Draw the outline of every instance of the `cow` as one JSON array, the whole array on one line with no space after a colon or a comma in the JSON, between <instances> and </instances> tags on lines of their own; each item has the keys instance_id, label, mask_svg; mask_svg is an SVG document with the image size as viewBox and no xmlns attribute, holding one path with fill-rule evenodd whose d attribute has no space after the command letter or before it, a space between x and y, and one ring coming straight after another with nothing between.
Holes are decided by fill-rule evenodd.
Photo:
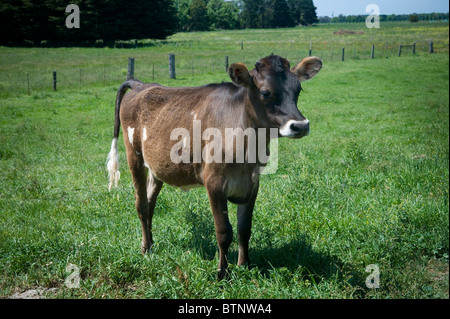
<instances>
[{"instance_id":1,"label":"cow","mask_svg":"<svg viewBox=\"0 0 450 319\"><path fill-rule=\"evenodd\" d=\"M258 142L268 147L271 137L301 138L309 134L309 122L301 113L297 107L302 82L312 78L322 69L322 60L317 57L307 57L291 68L288 60L277 55L271 55L257 61L250 72L244 63L235 63L229 67L228 73L232 81L195 87L167 87L154 83L146 83L133 79L127 80L119 87L115 103L114 135L107 161L107 168L109 175L109 191L120 179L118 148L118 138L121 125L126 151L127 159L135 191L135 205L142 228L142 253L146 254L153 245L152 228L152 219L157 198L164 183L186 190L196 187L205 187L207 192L213 216L219 252L218 279L222 279L227 273L227 253L232 240L232 227L229 220L227 201L237 204L238 265L249 265L249 241L251 234L252 215L258 191L260 174L265 164L258 160L249 160L251 151L248 134L244 136L244 159L240 161L211 160L210 153L204 150L207 140L180 139L172 133L178 127L192 136L195 130L194 125L200 121L202 137L209 128L214 128L223 134L227 128L239 129L276 129L277 136L257 135ZM235 159L238 153L237 143L230 148L223 146L223 152ZM199 159L193 152L182 153L195 147L201 145L203 157ZM174 156L183 155L182 160L173 160ZM176 143L180 148L174 150Z\"/></svg>"}]
</instances>

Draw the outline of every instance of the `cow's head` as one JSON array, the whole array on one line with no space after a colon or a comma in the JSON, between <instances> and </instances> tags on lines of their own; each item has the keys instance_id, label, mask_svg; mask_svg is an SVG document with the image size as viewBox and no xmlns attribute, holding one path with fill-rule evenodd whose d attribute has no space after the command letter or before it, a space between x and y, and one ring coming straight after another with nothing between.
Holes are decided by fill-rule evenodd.
<instances>
[{"instance_id":1,"label":"cow's head","mask_svg":"<svg viewBox=\"0 0 450 319\"><path fill-rule=\"evenodd\" d=\"M300 82L311 79L319 72L322 66L322 60L316 57L309 57L304 59L297 65L291 68L288 60L276 55L271 55L256 62L254 69L249 72L247 68L244 64L240 63L233 64L229 69L229 73L230 77L236 85L247 87L249 97L255 112L255 121L265 127L275 127L279 128L279 136L294 138L300 138L306 136L309 132L309 122L300 112L297 107L298 98L302 88Z\"/></svg>"}]
</instances>

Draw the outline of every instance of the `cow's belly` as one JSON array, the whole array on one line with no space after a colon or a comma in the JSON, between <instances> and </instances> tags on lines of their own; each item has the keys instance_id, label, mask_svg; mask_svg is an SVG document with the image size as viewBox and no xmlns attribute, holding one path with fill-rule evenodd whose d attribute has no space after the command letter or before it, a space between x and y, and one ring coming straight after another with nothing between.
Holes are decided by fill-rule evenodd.
<instances>
[{"instance_id":1,"label":"cow's belly","mask_svg":"<svg viewBox=\"0 0 450 319\"><path fill-rule=\"evenodd\" d=\"M150 140L144 143L143 155L145 164L151 171L154 177L170 185L182 188L184 190L196 187L201 187L203 183L199 170L200 164L190 163L182 163L184 162L177 163L173 162L170 157L171 143L154 143Z\"/></svg>"}]
</instances>

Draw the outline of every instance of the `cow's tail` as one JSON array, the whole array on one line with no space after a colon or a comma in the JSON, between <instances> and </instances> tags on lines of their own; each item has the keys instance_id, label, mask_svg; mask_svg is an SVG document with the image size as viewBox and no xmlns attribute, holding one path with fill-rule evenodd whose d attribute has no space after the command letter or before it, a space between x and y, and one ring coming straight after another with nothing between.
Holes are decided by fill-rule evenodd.
<instances>
[{"instance_id":1,"label":"cow's tail","mask_svg":"<svg viewBox=\"0 0 450 319\"><path fill-rule=\"evenodd\" d=\"M118 90L115 103L115 112L114 133L110 151L107 157L107 168L109 179L109 192L112 188L113 184L117 187L120 177L119 165L118 142L118 138L120 130L120 108L121 102L125 94L128 89L133 89L139 85L143 82L134 79L130 79L121 84Z\"/></svg>"}]
</instances>

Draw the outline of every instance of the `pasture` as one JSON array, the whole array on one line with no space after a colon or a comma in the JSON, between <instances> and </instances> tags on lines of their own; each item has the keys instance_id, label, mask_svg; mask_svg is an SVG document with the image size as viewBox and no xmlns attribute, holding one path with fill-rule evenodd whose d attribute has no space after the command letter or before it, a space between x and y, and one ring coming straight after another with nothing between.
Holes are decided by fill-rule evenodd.
<instances>
[{"instance_id":1,"label":"pasture","mask_svg":"<svg viewBox=\"0 0 450 319\"><path fill-rule=\"evenodd\" d=\"M402 23L382 24L379 30L368 30L361 24L320 25L313 28L187 33L177 34L166 41L150 42L148 47L128 49L82 48L0 48L0 265L0 299L33 288L56 288L49 298L448 298L449 210L449 84L448 23ZM127 166L123 141L118 138L122 176L118 186L109 193L105 164L113 132L115 94L126 73L127 57L136 57L136 78L172 86L191 86L229 80L224 68L224 56L228 55L231 63L245 61L250 68L256 60L272 53L287 57L292 65L308 54L310 40L314 54L324 59L324 67L317 77L303 85L298 108L311 122L311 134L302 140L279 139L278 171L274 174L263 176L255 208L250 246L251 270L237 266L236 206L228 204L235 238L229 252L231 275L226 281L216 282L217 250L213 220L205 189L193 189L188 194L164 184L158 200L153 221L154 248L150 256L140 254L141 228L134 206L134 191ZM367 288L366 279L372 272L365 272L370 264L379 268L379 288ZM79 288L68 288L64 281L74 272L66 269L69 264L77 265L80 281ZM177 54L177 80L168 80L167 57L169 53ZM418 42L418 53L396 56L397 45ZM332 35L339 29L362 30L364 34L341 36ZM58 70L58 92L51 91L51 70ZM426 53L429 40L436 42L436 54ZM342 63L338 52L345 46L349 56ZM369 59L371 43L376 45L376 59ZM30 94L27 94L27 72L30 80Z\"/></svg>"}]
</instances>

